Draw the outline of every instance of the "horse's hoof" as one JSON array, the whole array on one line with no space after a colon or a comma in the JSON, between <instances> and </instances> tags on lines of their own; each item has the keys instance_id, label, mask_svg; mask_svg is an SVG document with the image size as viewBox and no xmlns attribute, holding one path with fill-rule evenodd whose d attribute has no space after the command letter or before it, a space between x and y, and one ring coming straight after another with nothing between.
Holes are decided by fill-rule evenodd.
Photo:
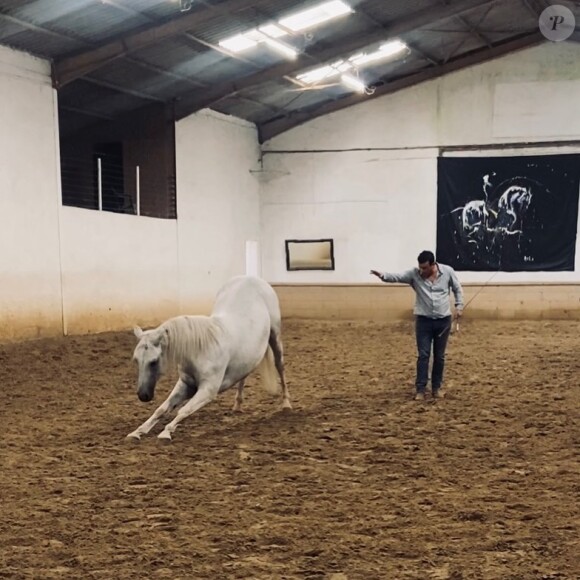
<instances>
[{"instance_id":1,"label":"horse's hoof","mask_svg":"<svg viewBox=\"0 0 580 580\"><path fill-rule=\"evenodd\" d=\"M125 441L127 442L134 443L139 443L140 441L141 435L134 432L129 434L125 437Z\"/></svg>"},{"instance_id":2,"label":"horse's hoof","mask_svg":"<svg viewBox=\"0 0 580 580\"><path fill-rule=\"evenodd\" d=\"M172 439L170 434L165 432L161 432L158 436L158 439L163 443L167 443L165 444L171 443L171 441Z\"/></svg>"}]
</instances>

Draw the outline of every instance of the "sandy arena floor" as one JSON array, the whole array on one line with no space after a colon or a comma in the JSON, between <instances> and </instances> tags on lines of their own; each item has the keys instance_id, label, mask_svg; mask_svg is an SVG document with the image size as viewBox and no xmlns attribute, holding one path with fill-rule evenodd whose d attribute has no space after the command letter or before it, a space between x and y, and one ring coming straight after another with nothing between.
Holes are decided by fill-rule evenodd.
<instances>
[{"instance_id":1,"label":"sandy arena floor","mask_svg":"<svg viewBox=\"0 0 580 580\"><path fill-rule=\"evenodd\" d=\"M466 322L450 341L447 371L448 399L421 403L411 401L415 356L411 323L385 324L286 321L284 332L288 378L295 409L285 413L249 380L244 414L232 413L233 390L184 422L168 446L151 436L134 445L123 441L154 409L137 401L131 355L135 340L131 333L69 338L0 346L0 382L3 402L0 412L0 579L233 579L423 580L434 579L545 580L580 579L580 387L580 324L576 322ZM159 404L171 385L168 377L159 385L155 403Z\"/></svg>"}]
</instances>

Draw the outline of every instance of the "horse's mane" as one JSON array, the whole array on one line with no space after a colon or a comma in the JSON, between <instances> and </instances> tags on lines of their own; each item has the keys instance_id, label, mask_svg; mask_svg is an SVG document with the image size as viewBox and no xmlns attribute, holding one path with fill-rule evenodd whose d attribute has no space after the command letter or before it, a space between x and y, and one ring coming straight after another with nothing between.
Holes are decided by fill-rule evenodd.
<instances>
[{"instance_id":1,"label":"horse's mane","mask_svg":"<svg viewBox=\"0 0 580 580\"><path fill-rule=\"evenodd\" d=\"M209 349L218 345L220 328L211 317L201 316L181 316L170 319L161 325L168 336L167 349L167 359L177 366L184 361L198 354L203 353Z\"/></svg>"}]
</instances>

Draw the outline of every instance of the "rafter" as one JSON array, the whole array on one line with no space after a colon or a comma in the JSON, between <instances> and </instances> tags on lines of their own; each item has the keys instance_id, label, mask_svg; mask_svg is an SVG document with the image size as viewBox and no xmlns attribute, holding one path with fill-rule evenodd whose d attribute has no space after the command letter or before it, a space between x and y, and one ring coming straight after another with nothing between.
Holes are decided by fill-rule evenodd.
<instances>
[{"instance_id":1,"label":"rafter","mask_svg":"<svg viewBox=\"0 0 580 580\"><path fill-rule=\"evenodd\" d=\"M452 59L455 54L463 47L470 35L464 35L463 39L448 53L444 59L444 63ZM491 10L492 6L488 6L484 14L479 18L478 25L483 22ZM492 48L492 44L484 38L480 40L489 48ZM468 22L461 18L462 23L469 28L473 28ZM476 34L476 38L479 38Z\"/></svg>"},{"instance_id":2,"label":"rafter","mask_svg":"<svg viewBox=\"0 0 580 580\"><path fill-rule=\"evenodd\" d=\"M56 39L79 43L88 46L95 46L80 38L45 27L33 24L18 18L0 13L0 20L4 20L35 32L49 36ZM193 87L202 88L207 86L189 77L175 73L172 71L158 67L148 62L129 56L125 56L126 60L140 67L151 71L157 74L170 77L174 79L187 82ZM123 93L135 96L135 91L126 88L112 83L108 83L107 88ZM142 93L144 100L159 100L153 96ZM84 77L84 79L96 85L99 81L91 77Z\"/></svg>"},{"instance_id":3,"label":"rafter","mask_svg":"<svg viewBox=\"0 0 580 580\"><path fill-rule=\"evenodd\" d=\"M524 5L531 15L537 18L539 17L542 11L540 8L538 4L536 4L535 0L521 0Z\"/></svg>"},{"instance_id":4,"label":"rafter","mask_svg":"<svg viewBox=\"0 0 580 580\"><path fill-rule=\"evenodd\" d=\"M491 48L480 49L455 59L439 66L428 67L418 72L390 82L386 82L382 87L377 87L372 95L363 95L355 94L321 106L311 110L299 111L282 118L261 125L259 129L261 142L267 141L279 134L289 130L315 118L344 109L351 106L413 86L419 83L437 78L449 73L494 59L512 52L533 46L541 43L546 40L538 30L510 40L498 43Z\"/></svg>"},{"instance_id":5,"label":"rafter","mask_svg":"<svg viewBox=\"0 0 580 580\"><path fill-rule=\"evenodd\" d=\"M100 79L98 79L91 77L84 77L81 81L111 90L119 92L144 100L161 103L165 102L164 100L135 89L119 88L118 85L112 84Z\"/></svg>"},{"instance_id":6,"label":"rafter","mask_svg":"<svg viewBox=\"0 0 580 580\"><path fill-rule=\"evenodd\" d=\"M236 100L244 101L248 103L270 111L271 113L278 114L284 114L284 109L264 102L258 99L253 98L244 96L245 97L237 97Z\"/></svg>"},{"instance_id":7,"label":"rafter","mask_svg":"<svg viewBox=\"0 0 580 580\"><path fill-rule=\"evenodd\" d=\"M114 120L114 117L100 113L84 109L77 108L72 106L64 105L60 105L59 108L60 110L73 113L98 119L110 121Z\"/></svg>"},{"instance_id":8,"label":"rafter","mask_svg":"<svg viewBox=\"0 0 580 580\"><path fill-rule=\"evenodd\" d=\"M455 16L455 19L464 25L474 37L478 39L478 41L484 44L489 48L493 47L492 46L491 42L482 34L478 27L471 24L460 14ZM449 0L440 0L445 5L449 5Z\"/></svg>"},{"instance_id":9,"label":"rafter","mask_svg":"<svg viewBox=\"0 0 580 580\"><path fill-rule=\"evenodd\" d=\"M176 104L176 114L178 118L183 118L228 96L245 89L287 76L291 76L313 65L324 63L364 48L376 42L387 40L391 37L405 34L472 9L492 4L497 0L459 0L448 5L442 5L421 10L365 35L357 34L342 40L340 44L332 47L319 49L313 47L308 54L301 54L295 60L282 63L227 83L219 84L200 94L199 91L184 96Z\"/></svg>"},{"instance_id":10,"label":"rafter","mask_svg":"<svg viewBox=\"0 0 580 580\"><path fill-rule=\"evenodd\" d=\"M206 41L189 32L185 32L179 35L189 45L193 45L193 48L197 50L200 46L220 52L225 55L235 58L251 66L256 69L260 66L248 59L230 52L217 45ZM126 5L120 0L107 0L107 4L133 17L139 17L147 20L151 23L155 23L155 19L147 14ZM197 86L206 86L200 83L199 82ZM207 3L201 2L205 5Z\"/></svg>"},{"instance_id":11,"label":"rafter","mask_svg":"<svg viewBox=\"0 0 580 580\"><path fill-rule=\"evenodd\" d=\"M136 32L118 38L100 46L75 55L57 61L54 66L55 84L59 88L93 71L118 58L164 40L184 33L219 16L228 16L237 12L254 7L262 0L226 0L218 4L192 11L163 23L146 27Z\"/></svg>"},{"instance_id":12,"label":"rafter","mask_svg":"<svg viewBox=\"0 0 580 580\"><path fill-rule=\"evenodd\" d=\"M56 39L62 40L64 39L72 42L83 43L79 39L61 34L61 33L53 31L30 22L25 21L7 14L0 13L0 19L9 22L27 30L35 32L43 33ZM1 39L9 38L12 34L0 37Z\"/></svg>"},{"instance_id":13,"label":"rafter","mask_svg":"<svg viewBox=\"0 0 580 580\"><path fill-rule=\"evenodd\" d=\"M406 40L405 42L411 51L424 60L428 61L431 64L435 65L440 64L439 60L433 56L423 49L420 48L416 45ZM365 20L370 23L373 27L382 29L384 25L382 23L365 11L363 5L359 5L356 10L356 14L360 16Z\"/></svg>"},{"instance_id":14,"label":"rafter","mask_svg":"<svg viewBox=\"0 0 580 580\"><path fill-rule=\"evenodd\" d=\"M410 50L420 57L428 62L433 65L438 65L443 63L431 54L432 53L427 53L424 49L420 48L413 43L406 41L406 43Z\"/></svg>"}]
</instances>

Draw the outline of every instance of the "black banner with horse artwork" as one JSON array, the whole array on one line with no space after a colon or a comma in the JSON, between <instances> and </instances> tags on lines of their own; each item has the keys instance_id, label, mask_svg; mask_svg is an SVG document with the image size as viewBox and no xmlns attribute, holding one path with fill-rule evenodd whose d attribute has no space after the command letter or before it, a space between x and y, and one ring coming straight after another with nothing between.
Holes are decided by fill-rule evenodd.
<instances>
[{"instance_id":1,"label":"black banner with horse artwork","mask_svg":"<svg viewBox=\"0 0 580 580\"><path fill-rule=\"evenodd\" d=\"M437 259L460 271L574 271L580 183L580 154L498 157L439 157L438 162L437 239Z\"/></svg>"}]
</instances>

